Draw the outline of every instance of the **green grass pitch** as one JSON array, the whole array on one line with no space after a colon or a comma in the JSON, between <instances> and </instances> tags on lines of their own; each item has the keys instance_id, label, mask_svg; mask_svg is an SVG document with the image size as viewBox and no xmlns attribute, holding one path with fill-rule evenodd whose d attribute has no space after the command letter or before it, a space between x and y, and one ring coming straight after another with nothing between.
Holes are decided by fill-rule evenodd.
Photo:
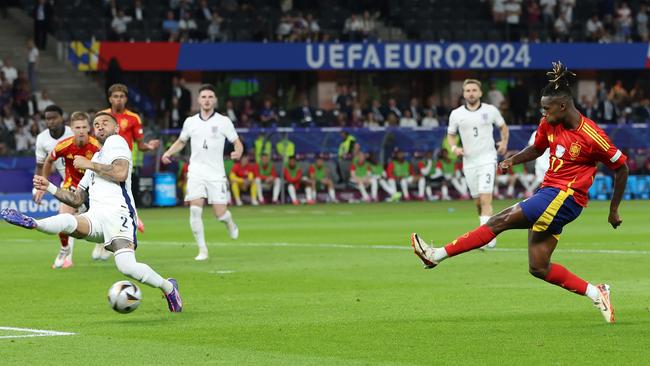
<instances>
[{"instance_id":1,"label":"green grass pitch","mask_svg":"<svg viewBox=\"0 0 650 366\"><path fill-rule=\"evenodd\" d=\"M189 365L210 364L233 365L486 365L573 365L582 364L647 365L650 361L650 280L649 201L634 201L621 204L622 226L614 231L607 223L608 202L592 202L577 220L566 227L553 259L589 281L610 283L617 324L607 325L590 301L539 280L527 274L526 231L509 231L498 237L498 250L483 252L474 251L449 260L432 270L424 270L409 248L409 234L415 230L426 239L445 244L479 223L473 205L469 202L244 207L231 209L240 229L239 241L228 240L224 227L204 209L204 219L211 257L208 262L196 263L193 259L197 252L188 224L187 208L141 210L147 231L141 236L137 257L165 276L177 277L186 307L181 314L170 314L158 290L142 286L144 299L138 311L123 316L109 309L105 294L112 283L125 278L109 262L91 262L92 245L78 240L75 247L75 266L68 270L51 270L51 264L58 249L58 238L0 223L0 305L0 365ZM26 334L6 327L26 328L75 333L75 335L17 338ZM497 201L494 209L500 210L513 202Z\"/></svg>"}]
</instances>

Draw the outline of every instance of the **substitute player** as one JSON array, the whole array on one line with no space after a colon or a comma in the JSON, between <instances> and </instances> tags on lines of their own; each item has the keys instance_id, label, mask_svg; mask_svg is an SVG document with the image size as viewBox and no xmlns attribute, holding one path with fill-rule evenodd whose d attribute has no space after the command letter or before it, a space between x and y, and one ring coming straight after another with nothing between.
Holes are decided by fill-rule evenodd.
<instances>
[{"instance_id":1,"label":"substitute player","mask_svg":"<svg viewBox=\"0 0 650 366\"><path fill-rule=\"evenodd\" d=\"M268 187L272 188L272 203L275 204L279 203L279 198L281 186L281 181L277 174L274 164L270 160L269 153L263 152L260 157L260 161L256 165L255 176L255 180L257 188L258 201L263 205L265 202L263 190Z\"/></svg>"},{"instance_id":2,"label":"substitute player","mask_svg":"<svg viewBox=\"0 0 650 366\"><path fill-rule=\"evenodd\" d=\"M180 312L182 308L182 301L178 291L178 285L174 279L164 279L148 265L136 261L135 252L137 247L136 228L136 213L130 188L132 157L126 141L117 134L119 124L111 114L98 113L93 121L95 136L104 145L90 160L83 156L75 156L74 161L74 168L86 170L75 192L56 187L43 176L34 176L34 187L39 190L50 192L58 199L73 207L79 207L88 199L90 203L89 210L83 214L75 215L65 213L40 220L36 220L13 209L0 210L0 217L12 224L29 229L34 229L49 234L57 234L63 232L75 237L98 243L103 243L106 249L113 252L117 269L125 275L153 287L160 288L164 293L170 312Z\"/></svg>"},{"instance_id":3,"label":"substitute player","mask_svg":"<svg viewBox=\"0 0 650 366\"><path fill-rule=\"evenodd\" d=\"M474 230L463 235L447 245L439 248L430 247L415 233L411 235L411 242L416 254L428 268L432 268L445 259L483 246L502 232L511 229L528 229L528 245L529 271L534 276L578 294L587 296L601 312L606 322L614 322L614 312L610 299L610 287L605 284L594 285L573 274L561 265L550 261L564 226L577 218L588 201L588 191L600 161L615 171L614 186L608 221L616 229L622 222L618 212L619 205L626 186L628 171L626 163L627 157L615 147L602 129L593 121L580 114L574 104L569 82L575 74L568 71L561 63L557 62L548 74L550 82L542 91L541 104L544 115L538 128L534 144L500 163L500 168L506 170L515 164L525 163L541 156L546 148L550 148L550 167L539 190L531 197L502 211Z\"/></svg>"},{"instance_id":4,"label":"substitute player","mask_svg":"<svg viewBox=\"0 0 650 366\"><path fill-rule=\"evenodd\" d=\"M217 101L215 89L212 85L206 84L199 88L198 102L200 106L200 112L186 119L179 137L162 156L162 162L166 164L171 163L171 156L182 150L191 139L191 153L189 164L187 187L185 200L190 206L190 225L199 249L199 253L195 259L200 261L208 259L208 251L205 241L202 213L203 207L206 200L212 207L215 217L225 225L232 239L237 239L239 231L227 206L229 198L228 181L224 167L223 153L226 139L234 145L234 150L229 156L234 160L239 160L243 152L243 146L231 120L215 111Z\"/></svg>"},{"instance_id":5,"label":"substitute player","mask_svg":"<svg viewBox=\"0 0 650 366\"><path fill-rule=\"evenodd\" d=\"M255 206L259 205L257 192L258 186L255 178L256 164L250 162L250 159L248 155L243 155L239 162L235 163L230 171L229 178L232 194L235 200L236 206L242 206L243 204L241 200L241 191L249 191L251 199L251 204Z\"/></svg>"},{"instance_id":6,"label":"substitute player","mask_svg":"<svg viewBox=\"0 0 650 366\"><path fill-rule=\"evenodd\" d=\"M44 176L43 170L46 159L59 141L63 140L73 135L72 130L65 123L63 116L63 111L58 105L50 105L44 109L44 115L47 129L37 135L35 146L35 152L36 164L35 175ZM66 170L63 159L60 158L55 160L53 166L59 174L63 180L65 180ZM74 240L64 233L59 233L61 248L72 248ZM33 189L33 201L39 205L45 192ZM74 209L61 202L59 209L59 213L71 212ZM51 174L51 167L49 171L47 177ZM59 268L60 266L53 268Z\"/></svg>"},{"instance_id":7,"label":"substitute player","mask_svg":"<svg viewBox=\"0 0 650 366\"><path fill-rule=\"evenodd\" d=\"M141 119L138 114L131 111L126 108L128 100L128 88L122 84L112 84L108 90L108 100L111 107L100 111L100 112L112 114L117 120L119 125L119 135L125 139L130 149L133 150L134 140L138 150L143 152L157 149L160 145L160 140L153 139L146 143L143 140L144 137ZM139 170L134 163L134 171L132 172L133 190L132 194L139 200ZM138 218L138 230L144 233L144 225Z\"/></svg>"},{"instance_id":8,"label":"substitute player","mask_svg":"<svg viewBox=\"0 0 650 366\"><path fill-rule=\"evenodd\" d=\"M84 174L84 170L75 168L73 163L76 156L82 156L91 159L101 146L95 138L89 135L90 126L89 118L87 114L83 112L73 112L70 117L70 127L74 135L60 141L52 150L44 162L41 176L45 177L49 177L54 163L60 159L64 159L65 171L65 177L61 188L67 190L73 191L77 189L78 184ZM59 253L55 259L52 268L67 268L73 265L72 259L73 249L73 238L64 233L60 233L61 241L61 247ZM76 209L62 203L59 213L75 214ZM99 259L102 254L93 252L93 259ZM110 253L104 250L105 254L104 261Z\"/></svg>"},{"instance_id":9,"label":"substitute player","mask_svg":"<svg viewBox=\"0 0 650 366\"><path fill-rule=\"evenodd\" d=\"M481 102L481 82L474 79L466 79L463 84L463 96L465 104L453 110L450 114L447 139L453 153L463 157L463 170L471 196L475 199L481 225L485 224L492 214L492 196L495 182L497 154L504 155L507 149L509 130L500 112L495 106ZM496 150L493 135L493 126L497 126L500 131L500 141L496 144L498 148ZM456 146L457 136L459 134L463 147ZM496 244L496 240L486 245L492 249Z\"/></svg>"}]
</instances>

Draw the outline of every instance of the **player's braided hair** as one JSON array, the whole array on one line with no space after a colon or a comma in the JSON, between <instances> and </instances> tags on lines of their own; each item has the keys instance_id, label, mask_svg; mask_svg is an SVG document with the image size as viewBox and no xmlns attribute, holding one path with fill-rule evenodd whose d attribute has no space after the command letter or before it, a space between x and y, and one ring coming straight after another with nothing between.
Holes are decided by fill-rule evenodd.
<instances>
[{"instance_id":1,"label":"player's braided hair","mask_svg":"<svg viewBox=\"0 0 650 366\"><path fill-rule=\"evenodd\" d=\"M546 73L549 82L542 91L542 96L561 96L572 97L572 93L570 87L572 81L576 74L570 71L559 61L551 63L553 64L552 70Z\"/></svg>"}]
</instances>

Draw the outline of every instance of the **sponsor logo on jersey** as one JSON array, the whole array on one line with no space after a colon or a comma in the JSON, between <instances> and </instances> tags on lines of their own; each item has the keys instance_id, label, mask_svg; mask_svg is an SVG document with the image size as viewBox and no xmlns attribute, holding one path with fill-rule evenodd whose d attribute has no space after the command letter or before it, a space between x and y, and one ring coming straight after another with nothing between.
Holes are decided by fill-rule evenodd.
<instances>
[{"instance_id":1,"label":"sponsor logo on jersey","mask_svg":"<svg viewBox=\"0 0 650 366\"><path fill-rule=\"evenodd\" d=\"M558 144L556 148L556 150L555 154L557 158L562 158L566 150L567 149L563 146Z\"/></svg>"}]
</instances>

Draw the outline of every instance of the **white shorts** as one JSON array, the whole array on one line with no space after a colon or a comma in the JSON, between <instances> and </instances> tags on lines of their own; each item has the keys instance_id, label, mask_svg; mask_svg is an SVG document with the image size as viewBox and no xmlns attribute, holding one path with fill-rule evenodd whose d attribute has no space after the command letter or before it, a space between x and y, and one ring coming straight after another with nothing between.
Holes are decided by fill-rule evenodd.
<instances>
[{"instance_id":1,"label":"white shorts","mask_svg":"<svg viewBox=\"0 0 650 366\"><path fill-rule=\"evenodd\" d=\"M92 242L108 244L117 239L123 239L133 243L137 246L137 239L136 235L137 225L137 218L135 212L131 213L129 210L118 207L118 209L94 208L78 216L84 217L89 223L90 227L89 234L85 239Z\"/></svg>"},{"instance_id":2,"label":"white shorts","mask_svg":"<svg viewBox=\"0 0 650 366\"><path fill-rule=\"evenodd\" d=\"M208 204L227 204L229 200L229 189L227 180L207 180L199 178L188 177L186 189L185 201L190 201L201 198L207 199Z\"/></svg>"},{"instance_id":3,"label":"white shorts","mask_svg":"<svg viewBox=\"0 0 650 366\"><path fill-rule=\"evenodd\" d=\"M488 164L475 167L467 168L463 168L463 172L465 176L470 193L473 198L477 198L481 194L492 194L494 189L496 169L496 164Z\"/></svg>"}]
</instances>

